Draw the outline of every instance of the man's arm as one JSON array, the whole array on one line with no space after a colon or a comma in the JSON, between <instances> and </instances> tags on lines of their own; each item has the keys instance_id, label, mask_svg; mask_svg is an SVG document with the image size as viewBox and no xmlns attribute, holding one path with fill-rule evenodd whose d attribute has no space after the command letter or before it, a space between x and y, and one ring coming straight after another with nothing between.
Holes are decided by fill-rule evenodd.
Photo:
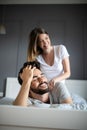
<instances>
[{"instance_id":1,"label":"man's arm","mask_svg":"<svg viewBox=\"0 0 87 130\"><path fill-rule=\"evenodd\" d=\"M13 103L13 105L26 106L27 106L28 94L29 94L30 84L28 83L23 83L20 90L18 95Z\"/></svg>"},{"instance_id":2,"label":"man's arm","mask_svg":"<svg viewBox=\"0 0 87 130\"><path fill-rule=\"evenodd\" d=\"M27 102L29 94L31 82L33 77L33 70L36 68L32 68L32 70L30 65L29 67L26 67L23 71L21 75L20 73L20 76L23 81L21 88L18 95L13 103L13 105L26 106L27 106Z\"/></svg>"}]
</instances>

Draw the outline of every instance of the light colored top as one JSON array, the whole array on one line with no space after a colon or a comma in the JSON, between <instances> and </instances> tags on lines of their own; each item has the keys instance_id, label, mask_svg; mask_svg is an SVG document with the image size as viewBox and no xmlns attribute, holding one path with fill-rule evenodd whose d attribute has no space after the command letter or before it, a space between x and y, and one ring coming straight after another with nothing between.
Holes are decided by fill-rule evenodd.
<instances>
[{"instance_id":1,"label":"light colored top","mask_svg":"<svg viewBox=\"0 0 87 130\"><path fill-rule=\"evenodd\" d=\"M49 81L54 77L58 76L64 72L63 69L62 61L64 58L69 56L69 54L65 46L63 45L57 45L53 46L54 48L54 64L51 66L46 63L42 56L42 55L37 56L37 59L40 64L41 68L41 71L44 73L48 80ZM63 82L64 82L64 80L60 81Z\"/></svg>"},{"instance_id":2,"label":"light colored top","mask_svg":"<svg viewBox=\"0 0 87 130\"><path fill-rule=\"evenodd\" d=\"M65 100L69 98L70 98L70 94L67 88L66 89L66 85L63 83L56 83L54 87L49 93L49 102L50 100L49 104L51 105L54 104L59 104L63 102ZM29 105L32 104L36 105L40 105L44 104L42 101L35 99L29 97L28 103Z\"/></svg>"}]
</instances>

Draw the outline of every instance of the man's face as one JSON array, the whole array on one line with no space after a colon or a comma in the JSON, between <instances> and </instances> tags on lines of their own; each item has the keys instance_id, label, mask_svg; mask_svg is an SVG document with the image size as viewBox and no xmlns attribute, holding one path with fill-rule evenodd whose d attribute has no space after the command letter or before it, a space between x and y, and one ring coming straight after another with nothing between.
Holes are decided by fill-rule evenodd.
<instances>
[{"instance_id":1,"label":"man's face","mask_svg":"<svg viewBox=\"0 0 87 130\"><path fill-rule=\"evenodd\" d=\"M41 94L41 95L45 93L49 92L48 83L47 79L44 75L39 69L35 69L33 75L33 79L31 83L31 89L34 93Z\"/></svg>"}]
</instances>

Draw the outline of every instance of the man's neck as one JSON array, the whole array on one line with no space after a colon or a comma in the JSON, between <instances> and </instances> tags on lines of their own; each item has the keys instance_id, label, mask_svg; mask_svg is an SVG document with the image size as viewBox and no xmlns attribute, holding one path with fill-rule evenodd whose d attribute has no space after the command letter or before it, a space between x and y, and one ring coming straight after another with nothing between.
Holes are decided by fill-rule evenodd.
<instances>
[{"instance_id":1,"label":"man's neck","mask_svg":"<svg viewBox=\"0 0 87 130\"><path fill-rule=\"evenodd\" d=\"M30 94L29 93L29 97L39 100L45 103L49 102L49 93L44 93L46 94L41 95L34 93Z\"/></svg>"},{"instance_id":2,"label":"man's neck","mask_svg":"<svg viewBox=\"0 0 87 130\"><path fill-rule=\"evenodd\" d=\"M39 100L45 103L47 103L49 100L49 93L44 93L46 94L40 95L40 99Z\"/></svg>"}]
</instances>

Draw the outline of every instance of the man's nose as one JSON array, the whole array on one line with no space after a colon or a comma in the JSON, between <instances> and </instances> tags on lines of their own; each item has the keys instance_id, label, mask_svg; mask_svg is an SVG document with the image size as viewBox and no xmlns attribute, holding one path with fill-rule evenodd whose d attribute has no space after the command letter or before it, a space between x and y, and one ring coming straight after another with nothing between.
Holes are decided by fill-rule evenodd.
<instances>
[{"instance_id":1,"label":"man's nose","mask_svg":"<svg viewBox=\"0 0 87 130\"><path fill-rule=\"evenodd\" d=\"M38 77L38 80L40 83L43 82L43 78L42 77Z\"/></svg>"}]
</instances>

